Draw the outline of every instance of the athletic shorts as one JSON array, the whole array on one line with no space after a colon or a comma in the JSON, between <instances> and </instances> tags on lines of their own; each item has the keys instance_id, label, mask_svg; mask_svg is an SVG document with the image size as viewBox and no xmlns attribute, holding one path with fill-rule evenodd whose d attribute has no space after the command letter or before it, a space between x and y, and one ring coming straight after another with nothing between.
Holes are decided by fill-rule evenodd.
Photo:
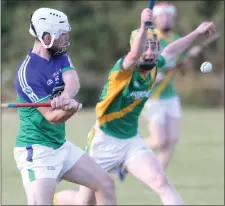
<instances>
[{"instance_id":1,"label":"athletic shorts","mask_svg":"<svg viewBox=\"0 0 225 206\"><path fill-rule=\"evenodd\" d=\"M151 99L151 98L147 101L145 105L144 114L149 121L152 122L156 123L163 124L166 122L166 118L167 116L175 118L181 118L181 107L180 100L178 96L176 96L169 99L159 100Z\"/></svg>"},{"instance_id":2,"label":"athletic shorts","mask_svg":"<svg viewBox=\"0 0 225 206\"><path fill-rule=\"evenodd\" d=\"M128 163L130 161L134 158L144 153L152 153L152 152L148 147L145 142L140 136L139 134L131 138L127 139L119 139L111 136L107 134L100 129L94 129L94 127L90 133L89 132L89 137L88 141L89 145L88 148L89 154L105 171L110 172L115 172L120 168L122 171L125 170Z\"/></svg>"},{"instance_id":3,"label":"athletic shorts","mask_svg":"<svg viewBox=\"0 0 225 206\"><path fill-rule=\"evenodd\" d=\"M37 179L50 178L56 179L56 182L59 183L62 177L68 170L72 168L84 153L84 151L67 140L60 148L56 149L41 145L34 145L27 147L18 147L14 148L14 156L17 166L21 173L22 179L24 185Z\"/></svg>"}]
</instances>

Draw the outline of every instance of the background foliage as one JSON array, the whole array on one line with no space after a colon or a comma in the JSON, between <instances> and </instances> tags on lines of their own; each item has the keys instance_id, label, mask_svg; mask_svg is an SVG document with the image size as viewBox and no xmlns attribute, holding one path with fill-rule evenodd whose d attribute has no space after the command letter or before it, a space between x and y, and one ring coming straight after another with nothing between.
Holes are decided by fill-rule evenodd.
<instances>
[{"instance_id":1,"label":"background foliage","mask_svg":"<svg viewBox=\"0 0 225 206\"><path fill-rule=\"evenodd\" d=\"M68 53L78 70L81 81L81 88L78 99L87 106L92 106L96 103L110 67L114 64L116 60L128 51L128 43L130 32L139 26L141 10L146 7L148 1L42 1L38 0L34 1L12 1L2 0L1 28L2 40L2 101L15 101L15 95L13 85L13 79L18 62L25 57L27 50L33 45L33 37L28 33L29 26L30 14L40 7L48 7L61 10L67 14L72 25L71 40L72 44ZM181 35L186 34L194 29L201 21L208 20L213 20L217 25L221 38L206 50L195 60L193 68L191 68L186 76L177 76L177 87L185 105L220 106L224 104L224 1L216 1L207 0L203 1L171 1L176 5L178 12L177 24L175 30ZM211 61L214 67L214 72L209 74L203 74L199 72L200 64L204 61Z\"/></svg>"}]
</instances>

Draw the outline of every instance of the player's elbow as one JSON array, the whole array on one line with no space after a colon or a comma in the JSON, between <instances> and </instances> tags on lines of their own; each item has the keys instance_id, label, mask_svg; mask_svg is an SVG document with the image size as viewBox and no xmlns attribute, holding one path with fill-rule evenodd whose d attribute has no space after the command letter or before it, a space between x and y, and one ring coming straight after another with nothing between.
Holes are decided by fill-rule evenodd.
<instances>
[{"instance_id":1,"label":"player's elbow","mask_svg":"<svg viewBox=\"0 0 225 206\"><path fill-rule=\"evenodd\" d=\"M45 117L48 122L55 125L62 123L59 121L60 120L55 117L57 116L49 115Z\"/></svg>"},{"instance_id":2,"label":"player's elbow","mask_svg":"<svg viewBox=\"0 0 225 206\"><path fill-rule=\"evenodd\" d=\"M129 54L129 56L130 60L136 63L140 58L141 57L141 53L137 51L131 51Z\"/></svg>"},{"instance_id":3,"label":"player's elbow","mask_svg":"<svg viewBox=\"0 0 225 206\"><path fill-rule=\"evenodd\" d=\"M50 124L57 125L62 123L63 122L59 121L52 120L48 122L52 123Z\"/></svg>"},{"instance_id":4,"label":"player's elbow","mask_svg":"<svg viewBox=\"0 0 225 206\"><path fill-rule=\"evenodd\" d=\"M44 107L42 108L38 108L39 111L48 122L52 124L59 124L58 118L58 114L57 114L58 112L54 110L50 110L49 108Z\"/></svg>"},{"instance_id":5,"label":"player's elbow","mask_svg":"<svg viewBox=\"0 0 225 206\"><path fill-rule=\"evenodd\" d=\"M62 111L59 110L58 112L52 114L52 117L51 114L48 118L47 116L47 119L50 123L55 125L64 123L72 116L76 113L75 109L74 111L64 111L60 110Z\"/></svg>"},{"instance_id":6,"label":"player's elbow","mask_svg":"<svg viewBox=\"0 0 225 206\"><path fill-rule=\"evenodd\" d=\"M44 115L47 121L52 124L56 125L62 123L61 119L59 118L57 114L53 111L54 112L50 112L45 115Z\"/></svg>"},{"instance_id":7,"label":"player's elbow","mask_svg":"<svg viewBox=\"0 0 225 206\"><path fill-rule=\"evenodd\" d=\"M177 56L176 53L169 49L164 49L161 54L161 56L163 56L166 61L170 61L174 59L176 59Z\"/></svg>"},{"instance_id":8,"label":"player's elbow","mask_svg":"<svg viewBox=\"0 0 225 206\"><path fill-rule=\"evenodd\" d=\"M125 70L127 70L133 67L139 59L139 56L134 53L130 52L125 58L122 65Z\"/></svg>"}]
</instances>

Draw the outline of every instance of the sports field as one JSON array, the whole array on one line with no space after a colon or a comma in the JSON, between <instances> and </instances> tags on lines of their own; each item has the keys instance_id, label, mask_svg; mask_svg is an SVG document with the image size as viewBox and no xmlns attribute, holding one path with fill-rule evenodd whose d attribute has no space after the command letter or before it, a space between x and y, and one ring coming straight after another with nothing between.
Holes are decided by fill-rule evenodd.
<instances>
[{"instance_id":1,"label":"sports field","mask_svg":"<svg viewBox=\"0 0 225 206\"><path fill-rule=\"evenodd\" d=\"M172 182L181 194L184 200L186 205L196 204L201 205L224 205L224 111L221 109L200 109L188 109L184 111L182 126L182 138L178 145L176 153L172 162L168 169L167 174ZM18 126L18 117L14 114L3 113L2 118L2 196L2 205L20 205L26 203L25 194L22 187L20 176L15 164L13 157L13 150L14 138L17 132ZM118 204L148 205L155 204L161 204L158 198L152 191L132 177L128 177L124 183L117 182L117 186ZM86 136L95 119L94 110L83 111L73 117L68 123L67 132L67 136L69 140L84 148L86 140ZM68 188L76 188L78 186L63 182L58 186L57 190ZM144 137L147 133L145 120L141 120L141 132Z\"/></svg>"}]
</instances>

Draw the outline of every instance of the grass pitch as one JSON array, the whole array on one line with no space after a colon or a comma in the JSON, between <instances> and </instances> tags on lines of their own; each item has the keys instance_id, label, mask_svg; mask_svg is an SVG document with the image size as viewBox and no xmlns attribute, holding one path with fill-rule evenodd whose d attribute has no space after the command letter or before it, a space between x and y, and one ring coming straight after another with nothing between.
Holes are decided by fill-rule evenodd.
<instances>
[{"instance_id":1,"label":"grass pitch","mask_svg":"<svg viewBox=\"0 0 225 206\"><path fill-rule=\"evenodd\" d=\"M182 136L173 159L167 171L167 175L180 193L184 200L186 205L191 205L195 204L202 205L224 205L224 111L221 109L187 109L183 111L182 132ZM18 118L16 114L6 112L2 114L2 205L19 205L26 204L26 200L19 172L16 167L13 155L14 138L16 135L18 127ZM117 187L118 203L122 205L142 205L161 204L158 197L148 188L129 175L125 182L121 183L116 179ZM95 120L94 110L87 110L81 112L68 121L67 132L67 138L81 147L84 148L86 141L86 137L88 132ZM77 186L63 181L57 188L57 191L68 188L77 188ZM146 122L141 119L141 124L140 131L143 136L147 136Z\"/></svg>"}]
</instances>

